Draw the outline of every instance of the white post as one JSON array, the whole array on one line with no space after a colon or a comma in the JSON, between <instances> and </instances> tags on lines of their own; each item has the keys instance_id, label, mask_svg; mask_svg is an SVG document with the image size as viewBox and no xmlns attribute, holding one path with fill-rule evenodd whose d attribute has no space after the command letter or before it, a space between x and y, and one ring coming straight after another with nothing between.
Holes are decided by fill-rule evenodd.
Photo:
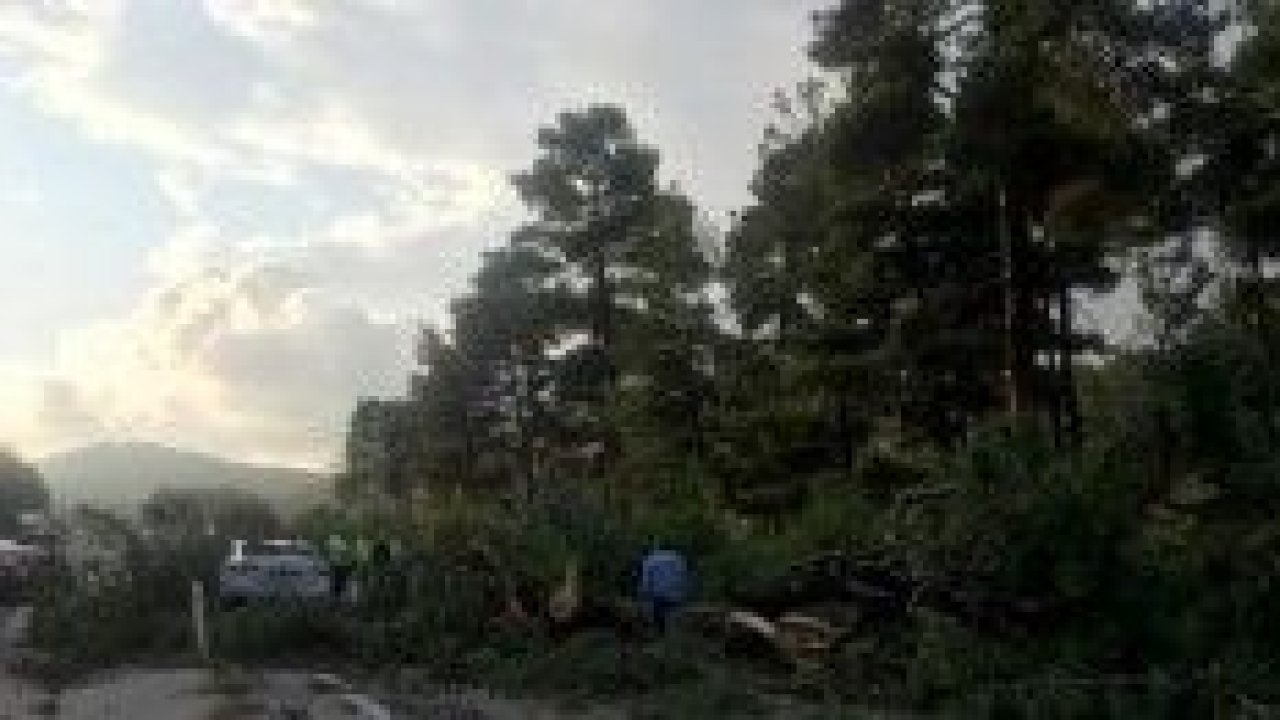
<instances>
[{"instance_id":1,"label":"white post","mask_svg":"<svg viewBox=\"0 0 1280 720\"><path fill-rule=\"evenodd\" d=\"M192 581L192 615L196 646L200 659L205 662L209 662L211 655L208 641L206 612L205 591L203 583L199 581Z\"/></svg>"}]
</instances>

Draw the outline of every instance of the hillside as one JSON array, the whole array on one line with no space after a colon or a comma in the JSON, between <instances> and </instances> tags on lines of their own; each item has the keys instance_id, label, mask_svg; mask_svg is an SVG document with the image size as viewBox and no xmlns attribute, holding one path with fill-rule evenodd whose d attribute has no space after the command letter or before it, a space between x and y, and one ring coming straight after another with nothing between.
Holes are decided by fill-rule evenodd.
<instances>
[{"instance_id":1,"label":"hillside","mask_svg":"<svg viewBox=\"0 0 1280 720\"><path fill-rule=\"evenodd\" d=\"M47 457L38 464L56 501L73 505L84 504L125 512L132 512L156 490L162 488L204 488L225 487L254 493L262 497L280 512L291 515L322 502L329 489L329 479L322 474L295 469L244 464L205 454L145 443L108 443L88 446Z\"/></svg>"}]
</instances>

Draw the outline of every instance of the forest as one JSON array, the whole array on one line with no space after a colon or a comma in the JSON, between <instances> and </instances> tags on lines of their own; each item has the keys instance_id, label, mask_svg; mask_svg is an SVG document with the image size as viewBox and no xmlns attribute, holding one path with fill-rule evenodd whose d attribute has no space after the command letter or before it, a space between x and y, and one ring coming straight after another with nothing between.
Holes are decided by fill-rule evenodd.
<instances>
[{"instance_id":1,"label":"forest","mask_svg":"<svg viewBox=\"0 0 1280 720\"><path fill-rule=\"evenodd\" d=\"M828 664L829 683L863 698L880 691L915 704L962 698L996 704L1024 691L1087 717L1144 697L1153 716L1207 717L1230 706L1244 713L1276 698L1275 630L1280 627L1280 302L1275 265L1280 249L1280 11L1270 3L1001 0L847 0L816 16L809 54L819 74L776 96L775 120L761 140L751 202L720 229L679 188L662 182L660 151L639 137L621 108L600 105L567 111L537 132L537 160L512 179L531 219L485 257L469 293L455 300L447 327L425 329L410 398L364 402L354 415L341 491L353 514L410 513L445 555L477 552L520 583L555 585L567 563L590 597L625 596L629 563L655 538L690 553L708 601L747 603L773 617L803 602L849 600L848 591L815 585L787 602L760 589L810 558L831 555L915 589L894 611L871 614L863 601L855 651Z\"/></svg>"}]
</instances>

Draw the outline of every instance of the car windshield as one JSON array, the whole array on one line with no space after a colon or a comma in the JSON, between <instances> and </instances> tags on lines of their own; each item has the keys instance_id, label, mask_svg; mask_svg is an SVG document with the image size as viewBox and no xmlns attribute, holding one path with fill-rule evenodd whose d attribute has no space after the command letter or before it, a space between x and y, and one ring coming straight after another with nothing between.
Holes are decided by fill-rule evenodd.
<instances>
[{"instance_id":1,"label":"car windshield","mask_svg":"<svg viewBox=\"0 0 1280 720\"><path fill-rule=\"evenodd\" d=\"M236 561L251 557L319 557L319 553L312 544L302 541L283 540L263 541L256 541L234 540L231 544L231 548L228 554L228 560Z\"/></svg>"}]
</instances>

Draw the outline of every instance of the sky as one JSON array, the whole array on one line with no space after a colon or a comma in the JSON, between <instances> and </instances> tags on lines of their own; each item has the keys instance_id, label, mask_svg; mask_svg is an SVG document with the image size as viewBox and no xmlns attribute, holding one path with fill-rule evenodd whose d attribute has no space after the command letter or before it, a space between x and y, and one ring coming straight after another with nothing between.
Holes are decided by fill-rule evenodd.
<instances>
[{"instance_id":1,"label":"sky","mask_svg":"<svg viewBox=\"0 0 1280 720\"><path fill-rule=\"evenodd\" d=\"M804 56L812 12L826 0L0 0L0 283L0 440L32 457L100 441L152 441L253 462L324 468L338 463L345 422L358 397L403 394L418 324L443 322L448 300L464 291L484 249L499 243L523 218L507 179L532 161L536 129L561 111L603 101L626 106L641 136L662 149L664 181L679 183L714 218L743 205L772 94L812 74Z\"/></svg>"}]
</instances>

